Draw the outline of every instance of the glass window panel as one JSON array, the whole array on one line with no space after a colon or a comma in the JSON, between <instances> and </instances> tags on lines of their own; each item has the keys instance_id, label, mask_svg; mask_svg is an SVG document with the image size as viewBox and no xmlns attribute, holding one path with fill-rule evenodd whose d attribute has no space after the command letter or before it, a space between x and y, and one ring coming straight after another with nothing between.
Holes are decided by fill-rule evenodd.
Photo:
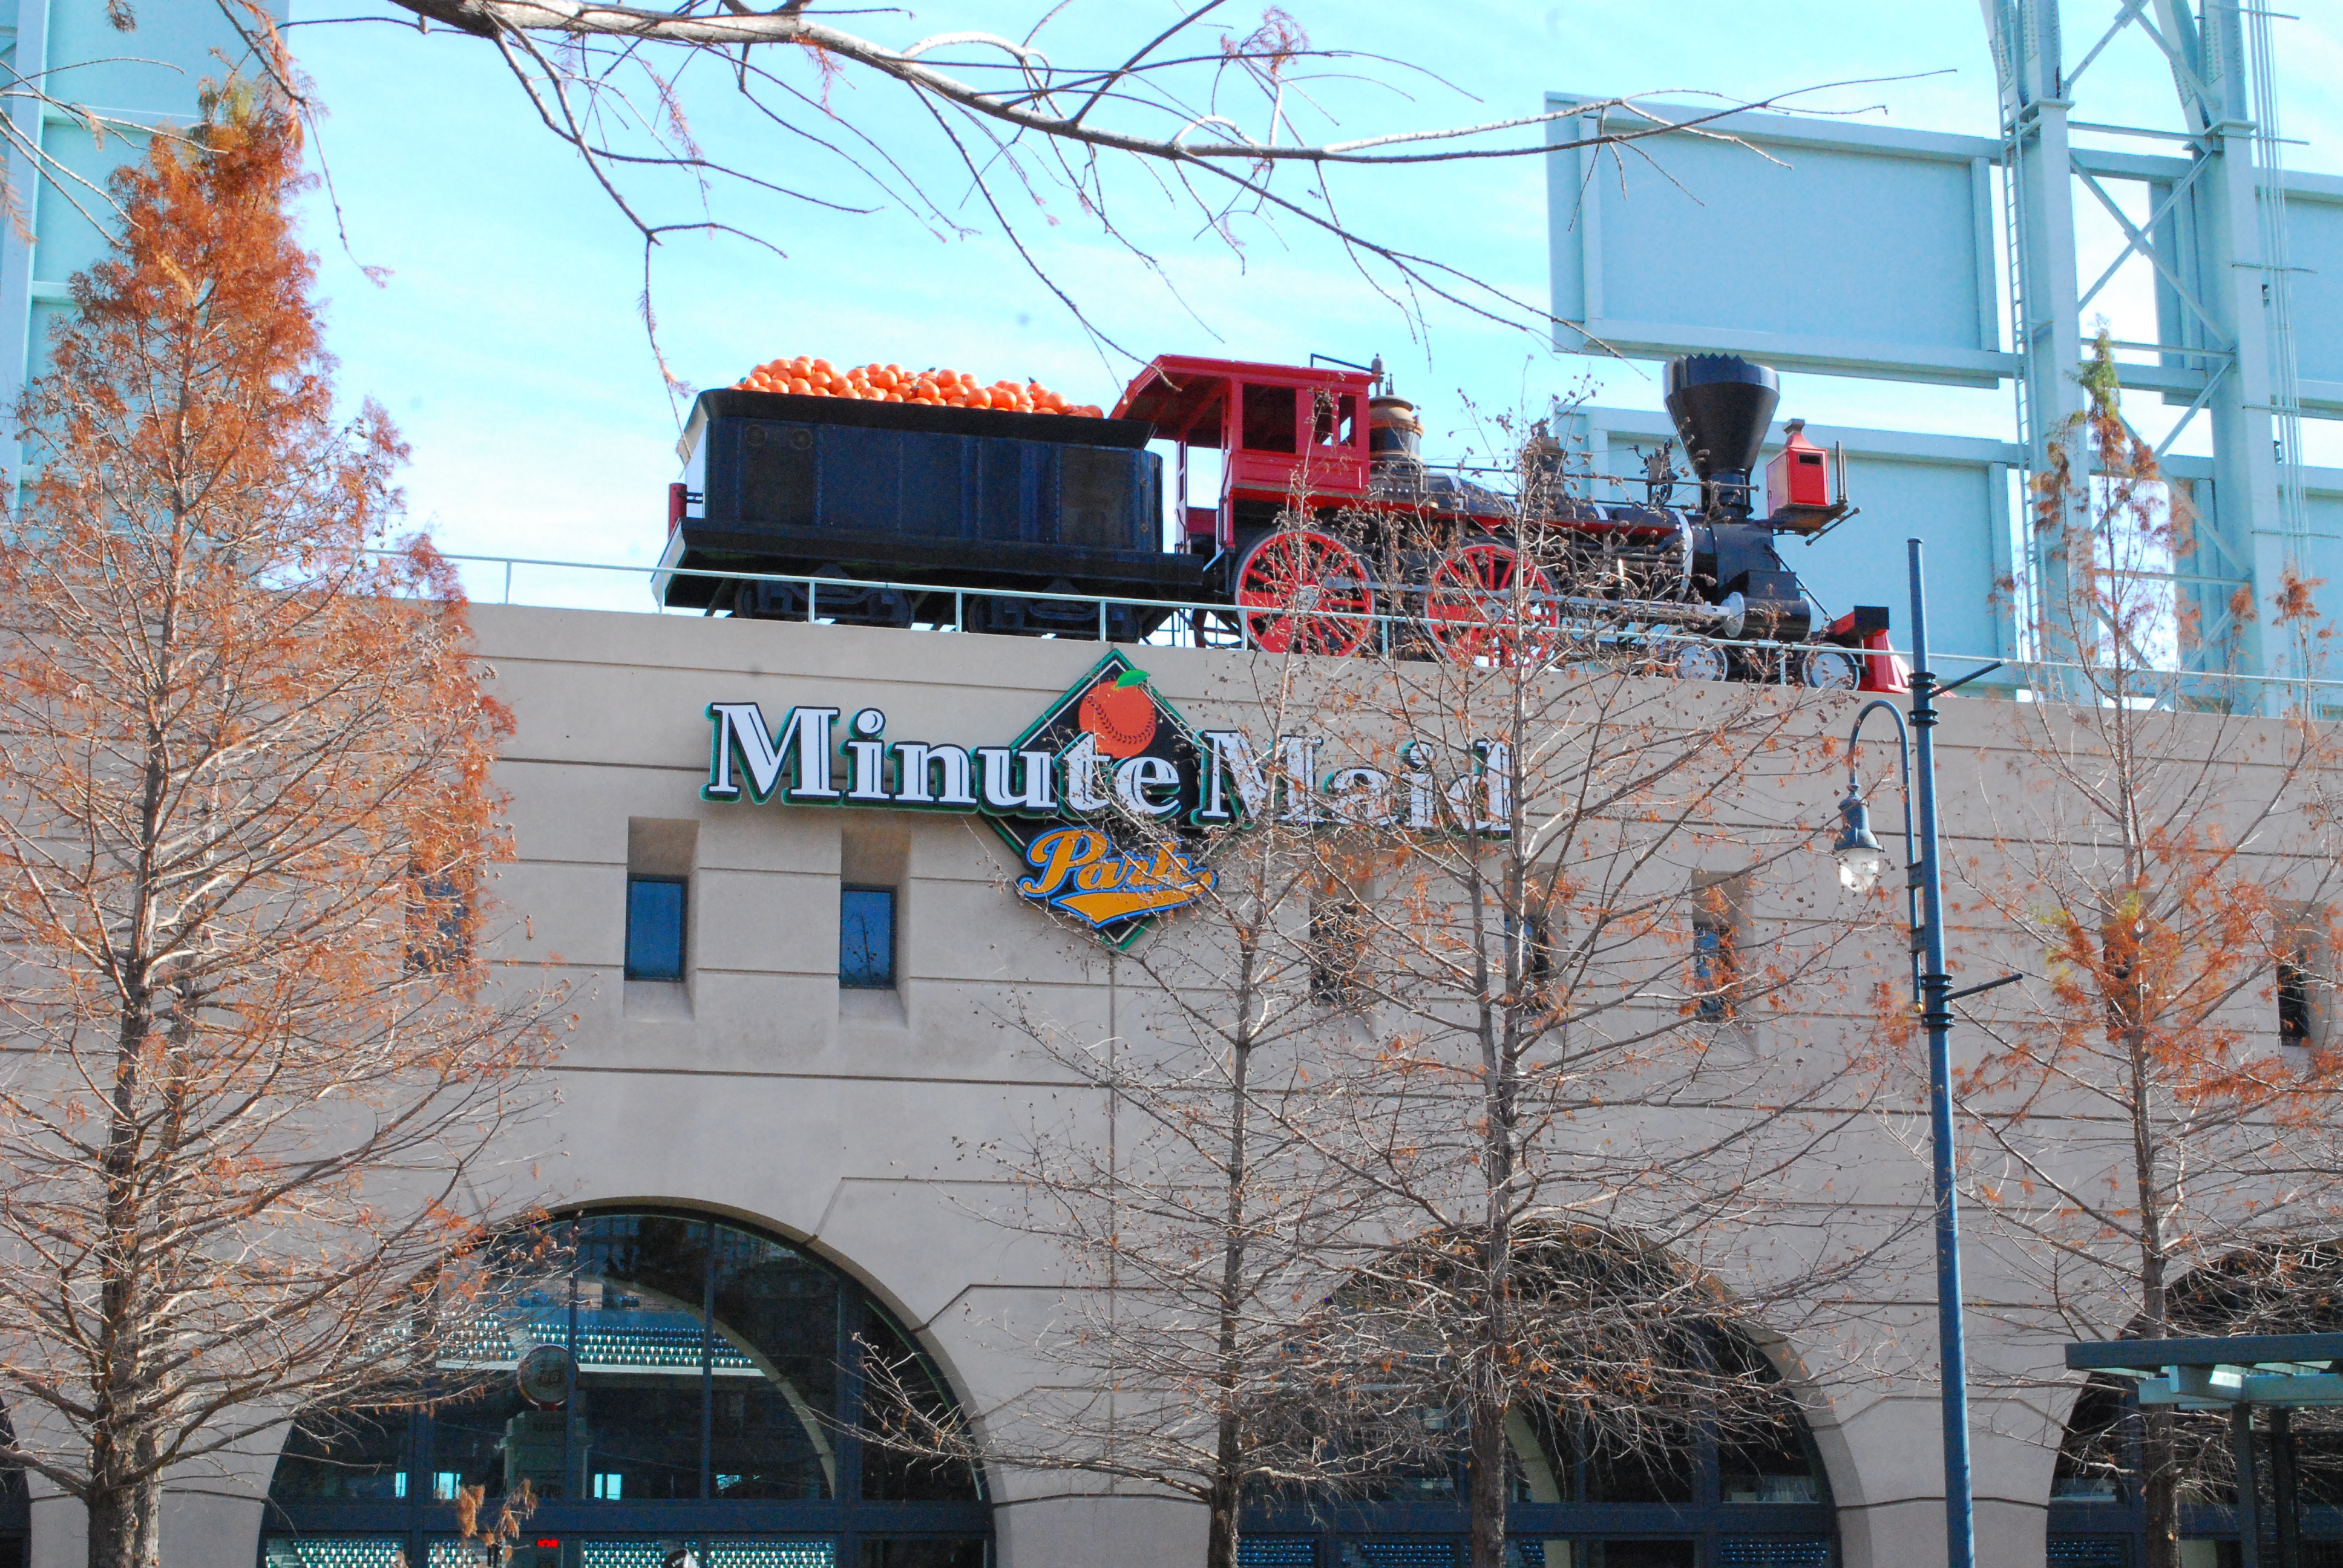
<instances>
[{"instance_id":1,"label":"glass window panel","mask_svg":"<svg viewBox=\"0 0 2343 1568\"><path fill-rule=\"evenodd\" d=\"M265 1543L263 1553L264 1568L396 1568L405 1563L403 1540L396 1537L271 1537Z\"/></svg>"},{"instance_id":2,"label":"glass window panel","mask_svg":"<svg viewBox=\"0 0 2343 1568\"><path fill-rule=\"evenodd\" d=\"M1614 1540L1586 1543L1580 1563L1572 1568L1694 1568L1696 1561L1695 1543L1690 1540L1670 1541Z\"/></svg>"},{"instance_id":3,"label":"glass window panel","mask_svg":"<svg viewBox=\"0 0 2343 1568\"><path fill-rule=\"evenodd\" d=\"M1291 454L1296 450L1298 397L1294 387L1247 386L1242 390L1242 445L1247 450Z\"/></svg>"},{"instance_id":4,"label":"glass window panel","mask_svg":"<svg viewBox=\"0 0 2343 1568\"><path fill-rule=\"evenodd\" d=\"M709 1225L702 1221L657 1215L588 1217L576 1226L576 1394L569 1412L569 1496L615 1502L695 1499L700 1496L702 1426L705 1420L703 1362L709 1354L703 1321ZM735 1377L754 1375L737 1353L726 1352L720 1369Z\"/></svg>"},{"instance_id":5,"label":"glass window panel","mask_svg":"<svg viewBox=\"0 0 2343 1568\"><path fill-rule=\"evenodd\" d=\"M703 1568L836 1568L837 1546L834 1541L820 1538L794 1538L787 1539L710 1539L703 1547Z\"/></svg>"},{"instance_id":6,"label":"glass window panel","mask_svg":"<svg viewBox=\"0 0 2343 1568\"><path fill-rule=\"evenodd\" d=\"M895 890L850 887L841 890L840 985L853 989L892 989L896 983L895 946Z\"/></svg>"},{"instance_id":7,"label":"glass window panel","mask_svg":"<svg viewBox=\"0 0 2343 1568\"><path fill-rule=\"evenodd\" d=\"M450 1501L460 1488L479 1487L491 1501L515 1492L524 1478L539 1499L563 1497L565 1422L561 1412L541 1412L529 1407L508 1380L496 1380L468 1397L444 1404L433 1413L428 1496L438 1501Z\"/></svg>"},{"instance_id":8,"label":"glass window panel","mask_svg":"<svg viewBox=\"0 0 2343 1568\"><path fill-rule=\"evenodd\" d=\"M696 1551L687 1543L658 1539L603 1540L588 1539L578 1543L577 1568L686 1568L699 1560Z\"/></svg>"},{"instance_id":9,"label":"glass window panel","mask_svg":"<svg viewBox=\"0 0 2343 1568\"><path fill-rule=\"evenodd\" d=\"M1342 1568L1454 1568L1463 1560L1461 1543L1444 1539L1352 1540L1342 1542L1338 1559Z\"/></svg>"},{"instance_id":10,"label":"glass window panel","mask_svg":"<svg viewBox=\"0 0 2343 1568\"><path fill-rule=\"evenodd\" d=\"M865 1424L880 1432L900 1424L897 1412L905 1402L914 1406L924 1425L950 1409L950 1402L926 1362L877 1308L866 1306L859 1332L866 1356L878 1364L865 1382ZM908 1502L980 1501L981 1491L969 1465L930 1462L870 1443L862 1453L862 1495L866 1500Z\"/></svg>"},{"instance_id":11,"label":"glass window panel","mask_svg":"<svg viewBox=\"0 0 2343 1568\"><path fill-rule=\"evenodd\" d=\"M689 883L676 879L629 878L628 881L625 979L639 980L680 980L684 975L686 894Z\"/></svg>"},{"instance_id":12,"label":"glass window panel","mask_svg":"<svg viewBox=\"0 0 2343 1568\"><path fill-rule=\"evenodd\" d=\"M2128 1568L2130 1557L2128 1538L2120 1536L2063 1536L2054 1533L2047 1538L2046 1556L2050 1568Z\"/></svg>"},{"instance_id":13,"label":"glass window panel","mask_svg":"<svg viewBox=\"0 0 2343 1568\"><path fill-rule=\"evenodd\" d=\"M1240 1537L1237 1556L1238 1568L1314 1568L1316 1559L1314 1537L1306 1536L1262 1536L1244 1534Z\"/></svg>"},{"instance_id":14,"label":"glass window panel","mask_svg":"<svg viewBox=\"0 0 2343 1568\"><path fill-rule=\"evenodd\" d=\"M1735 1013L1731 990L1738 979L1738 960L1731 930L1723 924L1703 921L1694 925L1692 960L1694 986L1700 998L1696 1005L1696 1017L1704 1021L1728 1021Z\"/></svg>"},{"instance_id":15,"label":"glass window panel","mask_svg":"<svg viewBox=\"0 0 2343 1568\"><path fill-rule=\"evenodd\" d=\"M1588 1434L1587 1493L1589 1501L1605 1503L1684 1503L1693 1501L1697 1442L1691 1432L1670 1425L1655 1431L1647 1428L1632 1435L1596 1431ZM1613 1563L1597 1568L1617 1568Z\"/></svg>"},{"instance_id":16,"label":"glass window panel","mask_svg":"<svg viewBox=\"0 0 2343 1568\"><path fill-rule=\"evenodd\" d=\"M839 1345L842 1291L834 1272L787 1246L729 1226L715 1227L716 1332L722 1354L713 1385L712 1493L728 1500L826 1499L835 1496L838 1474Z\"/></svg>"},{"instance_id":17,"label":"glass window panel","mask_svg":"<svg viewBox=\"0 0 2343 1568\"><path fill-rule=\"evenodd\" d=\"M1588 1553L1596 1543L1577 1543L1565 1539L1521 1539L1508 1536L1506 1555L1508 1568L1582 1568Z\"/></svg>"},{"instance_id":18,"label":"glass window panel","mask_svg":"<svg viewBox=\"0 0 2343 1568\"><path fill-rule=\"evenodd\" d=\"M986 1543L977 1539L866 1539L862 1544L862 1568L986 1568Z\"/></svg>"},{"instance_id":19,"label":"glass window panel","mask_svg":"<svg viewBox=\"0 0 2343 1568\"><path fill-rule=\"evenodd\" d=\"M282 1499L391 1501L406 1497L408 1480L405 1463L410 1417L405 1411L356 1412L305 1416L288 1434L271 1483L271 1496Z\"/></svg>"},{"instance_id":20,"label":"glass window panel","mask_svg":"<svg viewBox=\"0 0 2343 1568\"><path fill-rule=\"evenodd\" d=\"M1554 1412L1543 1408L1514 1408L1506 1416L1507 1460L1512 1501L1522 1503L1555 1504L1578 1501L1578 1469L1574 1444L1568 1440L1566 1422Z\"/></svg>"},{"instance_id":21,"label":"glass window panel","mask_svg":"<svg viewBox=\"0 0 2343 1568\"><path fill-rule=\"evenodd\" d=\"M1725 1435L1719 1445L1721 1498L1725 1503L1804 1503L1819 1502L1823 1493L1795 1422L1785 1413L1765 1422L1748 1421Z\"/></svg>"},{"instance_id":22,"label":"glass window panel","mask_svg":"<svg viewBox=\"0 0 2343 1568\"><path fill-rule=\"evenodd\" d=\"M1720 1543L1720 1568L1831 1568L1830 1543L1826 1538L1818 1537L1729 1538Z\"/></svg>"}]
</instances>

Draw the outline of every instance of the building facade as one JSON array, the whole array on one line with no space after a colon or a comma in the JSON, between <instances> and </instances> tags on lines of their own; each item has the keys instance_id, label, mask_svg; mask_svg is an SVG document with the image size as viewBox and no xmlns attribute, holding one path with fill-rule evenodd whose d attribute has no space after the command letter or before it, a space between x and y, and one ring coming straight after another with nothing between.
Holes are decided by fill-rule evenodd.
<instances>
[{"instance_id":1,"label":"building facade","mask_svg":"<svg viewBox=\"0 0 2343 1568\"><path fill-rule=\"evenodd\" d=\"M681 1548L704 1564L950 1568L1194 1563L1202 1552L1203 1510L1125 1484L897 1459L852 1442L865 1357L893 1346L935 1400L990 1413L1051 1377L1023 1337L1066 1286L1050 1249L982 1217L989 1175L969 1151L1080 1093L1008 1020L1011 999L1039 1000L1069 1031L1111 1035L1143 1012L1130 959L1010 886L1023 867L976 816L885 802L857 811L756 799L753 748L734 750L738 797L710 759L712 705L756 703L768 722L818 710L886 712L890 733L975 749L1021 734L1094 670L1098 644L739 620L478 607L479 648L518 724L501 767L518 854L498 875L493 956L566 991L578 1022L560 1061L542 1200L575 1229L578 1265L564 1293L539 1303L546 1335L576 1346L575 1398L533 1403L521 1362L507 1392L422 1415L304 1425L277 1451L182 1481L170 1496L165 1534L173 1568L312 1568L467 1561L454 1541L457 1491L534 1478L545 1495L514 1561L539 1568L666 1563ZM1769 1448L1691 1431L1664 1452L1620 1462L1550 1432L1515 1439L1517 1560L1553 1568L1709 1568L1756 1564L1892 1568L1939 1560L1942 1513L1926 1270L1876 1282L1881 1353L1795 1342L1766 1347L1804 1411L1803 1424ZM1977 1391L1978 1560L1997 1564L2127 1563L2129 1514L2112 1493L2057 1482L2056 1445L2072 1401L2043 1342L2019 1346L1979 1316L1979 1365L2041 1375L2036 1388ZM1294 1498L1250 1510L1247 1563L1448 1565L1465 1518L1455 1474L1413 1473L1337 1507ZM1243 722L1228 683L1247 655L1144 648L1153 686L1203 721ZM1925 1168L1885 1131L1841 1161L1836 1175L1891 1224L1924 1193ZM1957 836L2007 704L1957 703L1947 723L1946 795ZM51 1568L82 1560L80 1508L33 1488L29 1561ZM1834 866L1821 850L1767 874L1784 898L1834 897ZM1826 821L1845 779L1833 767L1767 810ZM2013 1288L1981 1248L1970 1264L1979 1301ZM1813 722L1840 732L1854 700L1815 693ZM852 789L852 753L835 750L831 787ZM1851 1008L1845 1038L1871 1027Z\"/></svg>"}]
</instances>

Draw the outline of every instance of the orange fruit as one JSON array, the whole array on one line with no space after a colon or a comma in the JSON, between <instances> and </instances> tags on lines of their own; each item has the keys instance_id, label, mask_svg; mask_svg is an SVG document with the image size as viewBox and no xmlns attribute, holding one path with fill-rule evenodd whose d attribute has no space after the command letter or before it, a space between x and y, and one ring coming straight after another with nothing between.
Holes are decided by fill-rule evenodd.
<instances>
[{"instance_id":1,"label":"orange fruit","mask_svg":"<svg viewBox=\"0 0 2343 1568\"><path fill-rule=\"evenodd\" d=\"M810 384L801 377L792 378L788 385L787 390L796 395L809 395L811 391Z\"/></svg>"}]
</instances>

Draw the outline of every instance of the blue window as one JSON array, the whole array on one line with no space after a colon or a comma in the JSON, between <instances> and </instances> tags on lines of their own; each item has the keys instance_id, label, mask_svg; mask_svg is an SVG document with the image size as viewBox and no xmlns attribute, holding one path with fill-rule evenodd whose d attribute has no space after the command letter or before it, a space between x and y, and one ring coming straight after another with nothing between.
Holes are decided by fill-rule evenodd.
<instances>
[{"instance_id":1,"label":"blue window","mask_svg":"<svg viewBox=\"0 0 2343 1568\"><path fill-rule=\"evenodd\" d=\"M845 989L893 989L896 985L895 927L896 894L893 889L847 886L841 891L839 982Z\"/></svg>"},{"instance_id":2,"label":"blue window","mask_svg":"<svg viewBox=\"0 0 2343 1568\"><path fill-rule=\"evenodd\" d=\"M1694 924L1692 962L1694 988L1698 999L1695 1015L1704 1022L1721 1022L1732 1020L1736 1012L1735 991L1739 977L1737 957L1732 930L1720 922L1701 921Z\"/></svg>"},{"instance_id":3,"label":"blue window","mask_svg":"<svg viewBox=\"0 0 2343 1568\"><path fill-rule=\"evenodd\" d=\"M549 1240L567 1267L502 1306L484 1344L522 1337L568 1376L521 1382L478 1366L471 1340L448 1346L447 1396L397 1411L325 1412L297 1422L275 1473L259 1568L389 1568L397 1562L449 1568L488 1561L457 1550L454 1537L468 1492L490 1522L524 1483L536 1503L508 1568L656 1568L682 1560L710 1568L984 1568L990 1557L990 1512L975 1466L898 1455L859 1434L951 1417L956 1396L893 1317L835 1267L789 1244L739 1225L684 1212L621 1210L569 1216L518 1237L527 1260ZM397 1490L396 1476L411 1473L434 1483ZM0 1566L21 1562L0 1533Z\"/></svg>"},{"instance_id":4,"label":"blue window","mask_svg":"<svg viewBox=\"0 0 2343 1568\"><path fill-rule=\"evenodd\" d=\"M625 978L629 980L681 980L685 975L687 879L630 876L628 885L627 932Z\"/></svg>"}]
</instances>

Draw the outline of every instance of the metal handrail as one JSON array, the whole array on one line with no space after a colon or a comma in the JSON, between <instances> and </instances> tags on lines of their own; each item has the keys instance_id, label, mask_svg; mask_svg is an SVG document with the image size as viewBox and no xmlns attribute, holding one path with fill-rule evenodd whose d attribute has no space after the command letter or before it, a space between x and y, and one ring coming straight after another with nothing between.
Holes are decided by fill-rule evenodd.
<instances>
[{"instance_id":1,"label":"metal handrail","mask_svg":"<svg viewBox=\"0 0 2343 1568\"><path fill-rule=\"evenodd\" d=\"M1095 606L1101 641L1107 640L1109 612L1116 606L1224 616L1313 614L1388 628L1420 625L1422 617L1403 611L1346 612L1240 606L1227 601L1151 598L1041 589L957 587L930 582L573 560L438 551L439 558L450 562L504 567L502 604L513 604L513 568L523 567L639 575L649 588L662 575L740 582L767 582L804 586L809 591L809 620L822 588L954 595L954 620L948 628L940 622L924 623L930 629L964 632L966 603L970 598L1021 599ZM2343 678L2209 670L2139 670L2142 680L2253 683L2303 691L2343 689ZM2006 661L2016 678L1999 689L2023 689L2035 683L2026 678L2101 668L2077 661L1935 652L1938 665L1985 666ZM1694 637L1715 646L1763 649L1809 646L1691 632L1669 626L1632 621L1598 635L1597 641L1664 640ZM1588 599L1564 595L1530 595L1532 602L1552 602L1565 609L1584 607L1673 610L1685 621L1729 619L1725 607ZM1859 658L1885 652L1910 660L1910 648L1891 644L1887 649L1849 649ZM665 605L654 604L648 611L625 613L670 614Z\"/></svg>"}]
</instances>

